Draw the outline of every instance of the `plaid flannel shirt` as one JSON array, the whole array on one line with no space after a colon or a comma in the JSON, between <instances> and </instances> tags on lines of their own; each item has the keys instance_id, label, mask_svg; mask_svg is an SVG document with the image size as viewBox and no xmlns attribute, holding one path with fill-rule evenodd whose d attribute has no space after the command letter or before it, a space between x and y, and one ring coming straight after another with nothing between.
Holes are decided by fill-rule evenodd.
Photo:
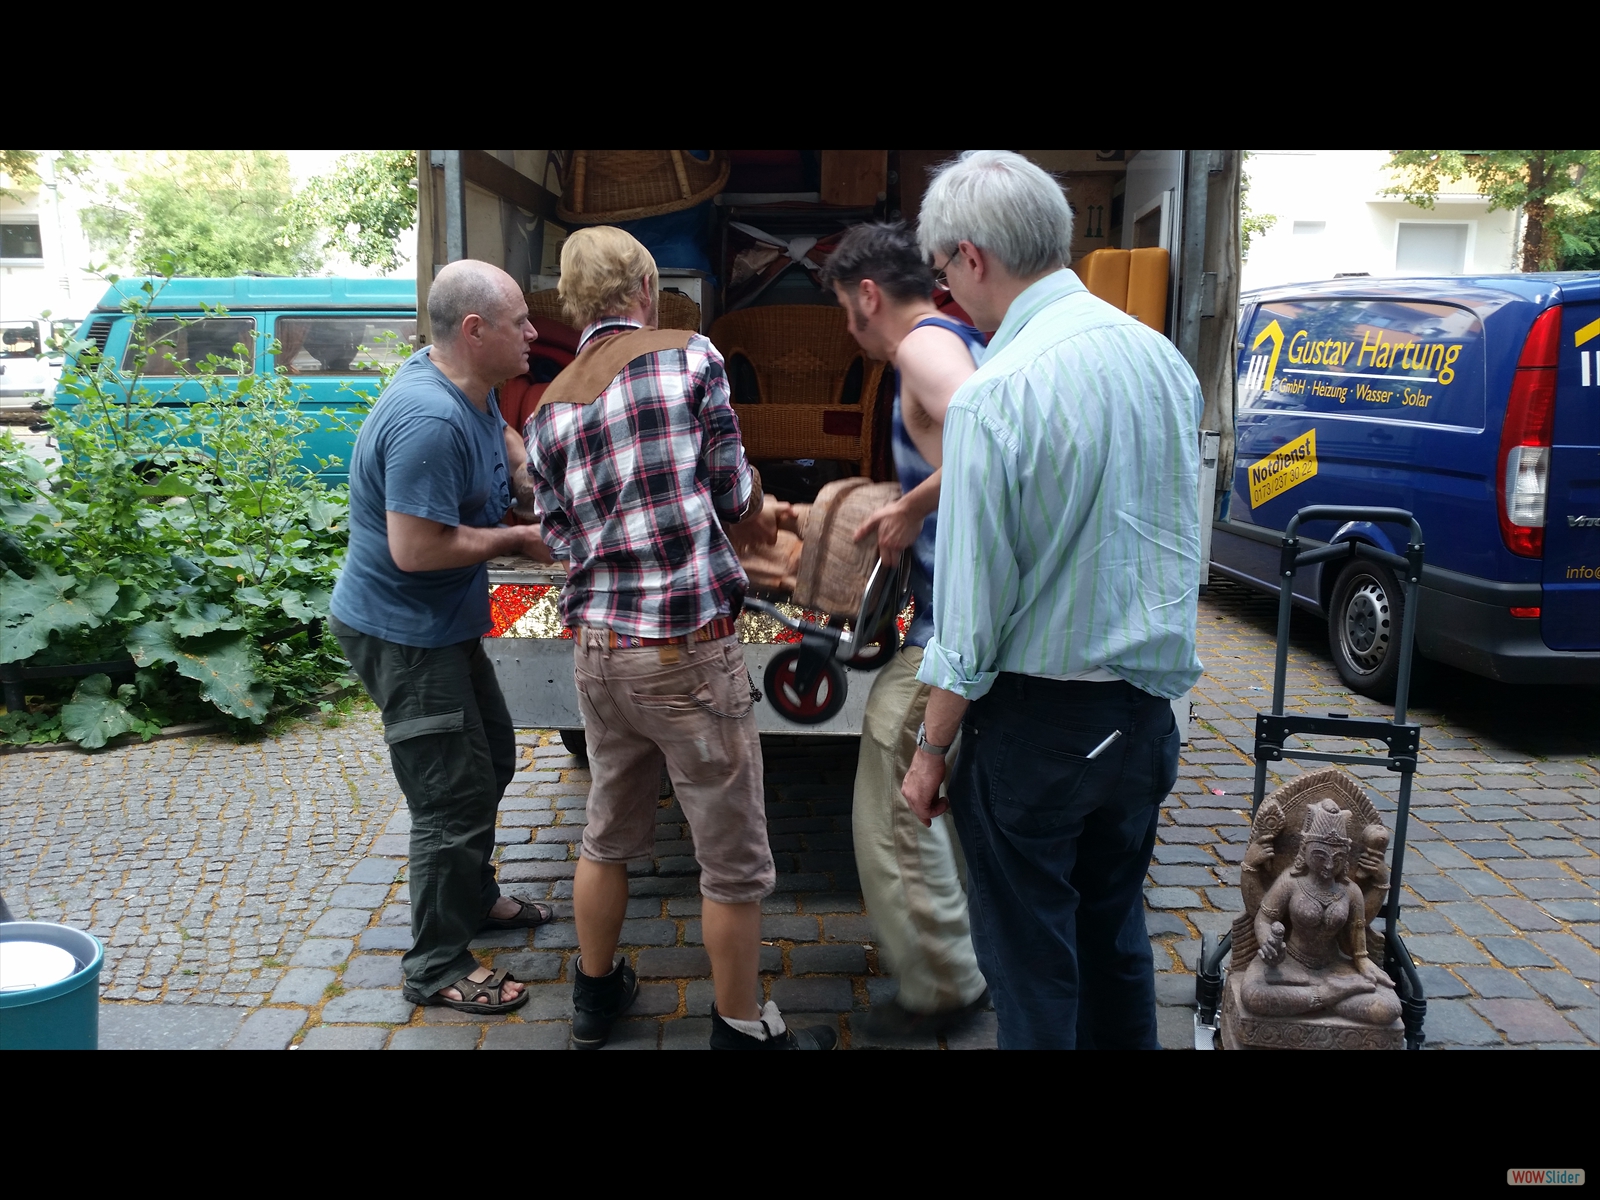
<instances>
[{"instance_id":1,"label":"plaid flannel shirt","mask_svg":"<svg viewBox=\"0 0 1600 1200\"><path fill-rule=\"evenodd\" d=\"M633 360L593 404L551 404L538 409L523 429L543 535L555 558L569 561L569 576L560 598L561 618L568 627L606 628L635 637L679 637L734 611L749 582L720 523L738 518L750 501L753 479L743 448L723 359L708 339L695 334L685 351L666 350ZM603 318L584 329L579 351L595 337L638 327L620 318Z\"/></svg>"}]
</instances>

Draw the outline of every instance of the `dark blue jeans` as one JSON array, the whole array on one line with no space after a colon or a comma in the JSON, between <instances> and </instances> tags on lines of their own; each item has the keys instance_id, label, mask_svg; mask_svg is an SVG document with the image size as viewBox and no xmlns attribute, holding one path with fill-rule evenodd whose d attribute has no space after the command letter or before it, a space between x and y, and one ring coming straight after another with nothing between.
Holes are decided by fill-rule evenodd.
<instances>
[{"instance_id":1,"label":"dark blue jeans","mask_svg":"<svg viewBox=\"0 0 1600 1200\"><path fill-rule=\"evenodd\" d=\"M966 857L974 945L996 1009L1001 1049L1156 1049L1153 969L1142 898L1161 803L1177 778L1179 735L1169 702L1124 683L1064 682L1004 673L989 693L969 708L949 789L952 810ZM1122 735L1093 760L1086 756L1115 730Z\"/></svg>"}]
</instances>

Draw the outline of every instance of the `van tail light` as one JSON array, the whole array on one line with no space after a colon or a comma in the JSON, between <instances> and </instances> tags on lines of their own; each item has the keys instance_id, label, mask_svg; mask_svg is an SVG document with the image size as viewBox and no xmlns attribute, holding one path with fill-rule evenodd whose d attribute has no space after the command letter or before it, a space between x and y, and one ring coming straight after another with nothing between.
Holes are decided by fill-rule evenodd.
<instances>
[{"instance_id":1,"label":"van tail light","mask_svg":"<svg viewBox=\"0 0 1600 1200\"><path fill-rule=\"evenodd\" d=\"M1502 537L1508 549L1521 557L1542 558L1552 443L1561 314L1559 305L1538 316L1525 340L1511 387L1498 455L1498 513Z\"/></svg>"}]
</instances>

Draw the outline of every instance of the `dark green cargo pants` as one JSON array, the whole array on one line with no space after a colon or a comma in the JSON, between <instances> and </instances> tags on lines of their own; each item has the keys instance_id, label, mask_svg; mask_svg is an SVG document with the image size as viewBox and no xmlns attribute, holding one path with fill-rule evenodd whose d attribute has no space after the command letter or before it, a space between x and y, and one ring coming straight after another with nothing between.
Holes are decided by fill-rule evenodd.
<instances>
[{"instance_id":1,"label":"dark green cargo pants","mask_svg":"<svg viewBox=\"0 0 1600 1200\"><path fill-rule=\"evenodd\" d=\"M407 800L411 818L409 877L413 947L401 960L408 986L426 995L451 985L479 965L467 948L499 894L492 862L496 813L503 791L515 774L515 732L492 666L477 639L436 648L413 647L366 635L333 618L330 625L359 678L380 707L395 776Z\"/></svg>"}]
</instances>

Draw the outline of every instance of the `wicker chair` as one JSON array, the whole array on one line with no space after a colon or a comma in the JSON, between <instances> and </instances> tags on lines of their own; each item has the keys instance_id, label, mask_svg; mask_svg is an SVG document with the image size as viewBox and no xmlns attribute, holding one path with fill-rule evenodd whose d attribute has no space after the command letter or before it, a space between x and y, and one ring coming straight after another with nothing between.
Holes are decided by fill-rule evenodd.
<instances>
[{"instance_id":1,"label":"wicker chair","mask_svg":"<svg viewBox=\"0 0 1600 1200\"><path fill-rule=\"evenodd\" d=\"M749 308L722 316L713 325L709 336L727 361L741 355L753 370L759 395L758 403L735 403L747 454L753 459L831 459L855 462L860 473L869 471L873 461L874 409L887 364L867 359L848 331L842 308L802 305ZM859 402L850 404L840 403L853 366L861 363Z\"/></svg>"}]
</instances>

